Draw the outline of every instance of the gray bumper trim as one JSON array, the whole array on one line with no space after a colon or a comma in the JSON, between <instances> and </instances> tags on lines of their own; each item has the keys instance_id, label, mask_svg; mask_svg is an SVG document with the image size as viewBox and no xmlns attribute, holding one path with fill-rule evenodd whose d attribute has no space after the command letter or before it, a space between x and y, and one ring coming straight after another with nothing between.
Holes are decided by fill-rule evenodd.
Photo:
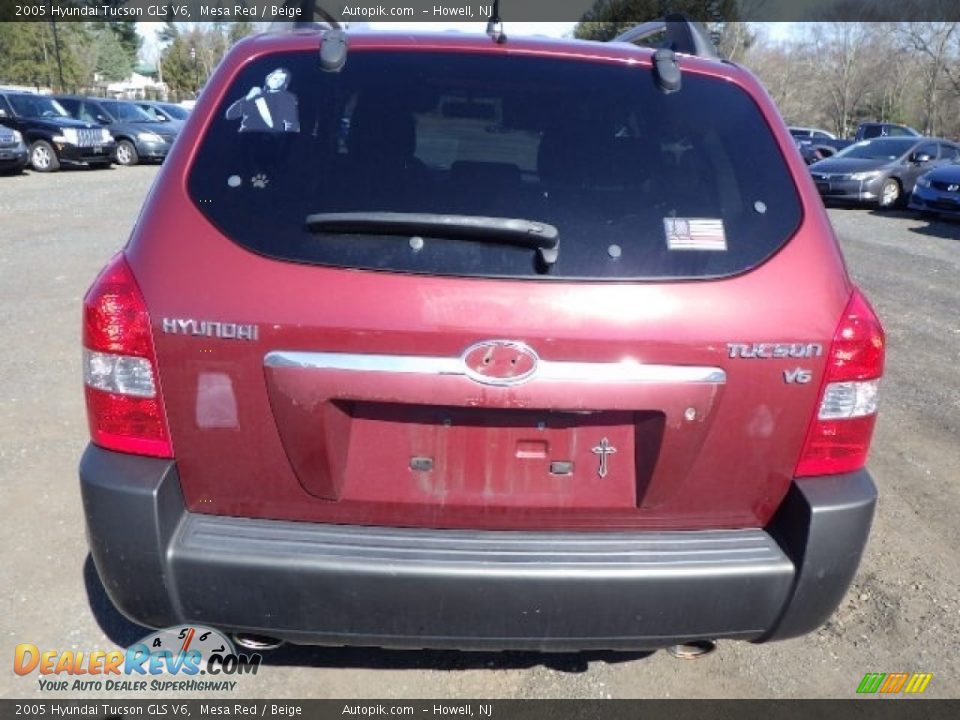
<instances>
[{"instance_id":1,"label":"gray bumper trim","mask_svg":"<svg viewBox=\"0 0 960 720\"><path fill-rule=\"evenodd\" d=\"M480 649L647 649L686 640L724 637L757 640L794 636L833 611L854 573L866 533L845 533L819 508L829 507L838 522L844 514L833 483L798 481L772 528L684 532L524 532L375 528L199 515L186 512L173 462L121 455L89 447L81 463L80 473L92 555L109 596L122 612L135 621L157 627L183 622L205 623L226 630L249 630L303 643ZM846 504L861 514L864 506L859 494ZM855 494L866 489L852 476ZM842 550L836 543L860 543Z\"/></svg>"}]
</instances>

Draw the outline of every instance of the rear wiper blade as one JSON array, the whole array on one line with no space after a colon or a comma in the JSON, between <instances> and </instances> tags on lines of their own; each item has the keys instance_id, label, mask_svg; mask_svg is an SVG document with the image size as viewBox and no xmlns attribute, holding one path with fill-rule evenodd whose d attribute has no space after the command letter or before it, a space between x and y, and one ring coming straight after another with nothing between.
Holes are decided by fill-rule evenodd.
<instances>
[{"instance_id":1,"label":"rear wiper blade","mask_svg":"<svg viewBox=\"0 0 960 720\"><path fill-rule=\"evenodd\" d=\"M309 229L316 232L380 234L398 234L457 239L515 245L536 250L538 259L548 268L556 263L559 249L559 233L555 226L545 223L522 219L479 216L423 213L371 212L351 212L347 213L320 213L307 216L306 223Z\"/></svg>"}]
</instances>

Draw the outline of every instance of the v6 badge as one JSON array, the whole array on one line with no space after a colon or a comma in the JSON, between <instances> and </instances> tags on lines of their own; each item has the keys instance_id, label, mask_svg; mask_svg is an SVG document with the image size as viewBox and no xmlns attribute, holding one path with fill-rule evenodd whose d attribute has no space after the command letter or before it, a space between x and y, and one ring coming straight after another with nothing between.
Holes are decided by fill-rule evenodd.
<instances>
[{"instance_id":1,"label":"v6 badge","mask_svg":"<svg viewBox=\"0 0 960 720\"><path fill-rule=\"evenodd\" d=\"M812 371L803 369L798 367L792 370L784 370L783 372L784 382L790 384L808 384L812 379Z\"/></svg>"}]
</instances>

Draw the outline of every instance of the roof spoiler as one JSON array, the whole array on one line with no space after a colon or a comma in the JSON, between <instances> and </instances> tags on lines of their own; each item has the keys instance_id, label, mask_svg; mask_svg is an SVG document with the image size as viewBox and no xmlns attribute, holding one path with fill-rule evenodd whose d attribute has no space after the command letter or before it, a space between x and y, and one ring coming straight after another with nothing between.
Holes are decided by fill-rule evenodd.
<instances>
[{"instance_id":1,"label":"roof spoiler","mask_svg":"<svg viewBox=\"0 0 960 720\"><path fill-rule=\"evenodd\" d=\"M702 23L693 21L683 14L678 13L667 15L661 19L639 24L614 37L612 42L625 42L635 44L662 32L666 32L666 41L661 47L675 52L703 57L718 59L719 54L711 39L708 31Z\"/></svg>"},{"instance_id":2,"label":"roof spoiler","mask_svg":"<svg viewBox=\"0 0 960 720\"><path fill-rule=\"evenodd\" d=\"M706 29L701 23L692 21L682 14L669 14L665 18L637 25L613 38L612 42L625 42L635 44L655 35L666 32L666 41L653 55L653 66L655 78L658 86L666 95L680 90L682 81L680 69L676 61L675 53L679 53L717 59L719 55Z\"/></svg>"}]
</instances>

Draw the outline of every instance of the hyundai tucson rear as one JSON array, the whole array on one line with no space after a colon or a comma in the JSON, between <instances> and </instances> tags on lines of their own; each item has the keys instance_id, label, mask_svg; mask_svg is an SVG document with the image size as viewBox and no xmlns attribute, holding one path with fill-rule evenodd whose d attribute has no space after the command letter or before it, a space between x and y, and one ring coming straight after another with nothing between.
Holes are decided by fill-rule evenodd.
<instances>
[{"instance_id":1,"label":"hyundai tucson rear","mask_svg":"<svg viewBox=\"0 0 960 720\"><path fill-rule=\"evenodd\" d=\"M92 556L113 603L134 621L153 626L195 622L302 643L503 649L651 648L703 639L777 640L817 628L838 605L858 565L873 514L875 487L864 467L874 422L885 345L878 319L850 278L814 185L771 101L748 71L714 59L639 48L627 44L453 36L352 34L344 57L338 33L255 36L236 45L212 78L158 178L126 247L99 276L85 299L84 364L91 439L79 469Z\"/></svg>"}]
</instances>

